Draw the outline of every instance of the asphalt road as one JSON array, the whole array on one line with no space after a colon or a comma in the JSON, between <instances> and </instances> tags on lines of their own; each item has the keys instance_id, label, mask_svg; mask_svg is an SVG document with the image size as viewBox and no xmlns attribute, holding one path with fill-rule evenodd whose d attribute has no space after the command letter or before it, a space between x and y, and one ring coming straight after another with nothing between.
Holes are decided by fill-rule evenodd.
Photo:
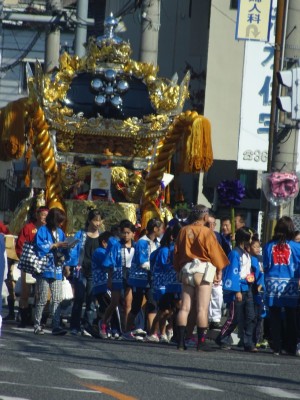
<instances>
[{"instance_id":1,"label":"asphalt road","mask_svg":"<svg viewBox=\"0 0 300 400\"><path fill-rule=\"evenodd\" d=\"M44 336L35 336L31 329L18 329L15 323L6 323L3 327L0 343L0 400L59 400L112 399L126 400L143 399L151 400L166 399L186 400L201 399L300 399L300 358L288 356L274 356L268 349L252 355L237 348L229 351L219 350L212 341L211 348L216 351L205 353L200 353L191 348L180 353L173 345L168 345L95 339L81 336L75 337L68 335L61 337L52 336L49 329Z\"/></svg>"}]
</instances>

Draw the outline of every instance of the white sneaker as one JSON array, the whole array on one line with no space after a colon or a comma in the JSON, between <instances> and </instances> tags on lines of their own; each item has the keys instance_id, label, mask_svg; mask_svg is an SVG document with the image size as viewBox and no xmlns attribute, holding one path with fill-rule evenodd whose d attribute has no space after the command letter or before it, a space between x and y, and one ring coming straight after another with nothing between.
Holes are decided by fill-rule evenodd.
<instances>
[{"instance_id":1,"label":"white sneaker","mask_svg":"<svg viewBox=\"0 0 300 400\"><path fill-rule=\"evenodd\" d=\"M159 341L161 343L169 343L169 341L167 335L161 335Z\"/></svg>"},{"instance_id":2,"label":"white sneaker","mask_svg":"<svg viewBox=\"0 0 300 400\"><path fill-rule=\"evenodd\" d=\"M166 332L166 334L168 341L169 342L173 336L173 329L167 329Z\"/></svg>"},{"instance_id":3,"label":"white sneaker","mask_svg":"<svg viewBox=\"0 0 300 400\"><path fill-rule=\"evenodd\" d=\"M300 341L297 345L296 350L295 356L296 354L296 356L300 357Z\"/></svg>"},{"instance_id":4,"label":"white sneaker","mask_svg":"<svg viewBox=\"0 0 300 400\"><path fill-rule=\"evenodd\" d=\"M132 329L132 333L135 335L142 336L146 336L147 334L147 332L140 328L138 328L133 330Z\"/></svg>"},{"instance_id":5,"label":"white sneaker","mask_svg":"<svg viewBox=\"0 0 300 400\"><path fill-rule=\"evenodd\" d=\"M153 335L148 335L145 337L145 341L148 342L154 342L158 343L160 341L158 335L156 334L151 334Z\"/></svg>"},{"instance_id":6,"label":"white sneaker","mask_svg":"<svg viewBox=\"0 0 300 400\"><path fill-rule=\"evenodd\" d=\"M81 335L84 336L88 337L92 337L92 336L87 330L83 329L81 331Z\"/></svg>"}]
</instances>

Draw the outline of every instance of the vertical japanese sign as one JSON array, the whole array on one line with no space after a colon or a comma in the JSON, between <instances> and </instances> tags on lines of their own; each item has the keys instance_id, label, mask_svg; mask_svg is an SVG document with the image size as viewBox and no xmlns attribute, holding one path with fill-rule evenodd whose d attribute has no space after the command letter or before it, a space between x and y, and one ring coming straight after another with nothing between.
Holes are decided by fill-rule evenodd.
<instances>
[{"instance_id":1,"label":"vertical japanese sign","mask_svg":"<svg viewBox=\"0 0 300 400\"><path fill-rule=\"evenodd\" d=\"M273 66L274 56L275 28L277 0L273 0L271 15L271 19L270 42L266 43L254 41L248 41L245 45L245 51L243 77L241 107L241 113L238 156L238 169L265 171L267 168L269 134L272 88Z\"/></svg>"},{"instance_id":2,"label":"vertical japanese sign","mask_svg":"<svg viewBox=\"0 0 300 400\"><path fill-rule=\"evenodd\" d=\"M249 39L259 41L269 41L270 25L271 14L272 0L239 0L236 28L236 39L249 40Z\"/></svg>"}]
</instances>

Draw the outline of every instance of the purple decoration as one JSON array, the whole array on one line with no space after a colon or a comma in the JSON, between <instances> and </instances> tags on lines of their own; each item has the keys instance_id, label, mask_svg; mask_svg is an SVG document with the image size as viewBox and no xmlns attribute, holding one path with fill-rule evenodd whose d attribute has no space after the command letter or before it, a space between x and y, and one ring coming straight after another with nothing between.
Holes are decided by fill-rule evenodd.
<instances>
[{"instance_id":1,"label":"purple decoration","mask_svg":"<svg viewBox=\"0 0 300 400\"><path fill-rule=\"evenodd\" d=\"M242 184L240 180L224 180L218 185L217 189L220 201L226 206L230 206L231 207L239 205L244 197L245 197L245 188L243 184Z\"/></svg>"}]
</instances>

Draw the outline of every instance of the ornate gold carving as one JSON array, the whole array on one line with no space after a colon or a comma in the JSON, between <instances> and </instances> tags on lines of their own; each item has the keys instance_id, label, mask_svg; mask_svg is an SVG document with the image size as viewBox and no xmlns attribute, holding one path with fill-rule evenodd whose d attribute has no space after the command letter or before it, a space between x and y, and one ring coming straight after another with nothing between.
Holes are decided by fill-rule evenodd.
<instances>
[{"instance_id":1,"label":"ornate gold carving","mask_svg":"<svg viewBox=\"0 0 300 400\"><path fill-rule=\"evenodd\" d=\"M60 58L59 72L43 75L40 64L36 62L36 74L29 84L30 96L38 100L44 110L46 118L52 128L58 131L58 149L63 152L73 151L77 135L121 137L119 138L142 138L138 146L140 151L144 139L161 139L165 134L172 121L172 116L182 107L187 95L188 75L184 80L184 87L178 85L174 82L157 77L158 68L150 64L135 61L130 58L131 50L129 44L124 42L116 43L109 39L105 39L99 44L95 38L90 38L87 49L87 55L82 58L64 53ZM110 68L123 75L133 76L143 81L147 86L151 102L157 113L140 119L136 118L129 118L124 121L111 119L105 119L100 116L88 119L80 115L74 115L71 109L62 104L75 76L82 72L88 72L96 74L106 69ZM149 148L145 147L143 153L147 153ZM86 152L86 148L82 148L82 152ZM144 142L148 147L148 141ZM115 154L111 149L110 153Z\"/></svg>"},{"instance_id":2,"label":"ornate gold carving","mask_svg":"<svg viewBox=\"0 0 300 400\"><path fill-rule=\"evenodd\" d=\"M127 201L132 202L138 204L142 195L144 187L144 180L141 173L137 171L131 171L123 167L114 167L111 169L112 173L112 182L117 190L122 193Z\"/></svg>"}]
</instances>

